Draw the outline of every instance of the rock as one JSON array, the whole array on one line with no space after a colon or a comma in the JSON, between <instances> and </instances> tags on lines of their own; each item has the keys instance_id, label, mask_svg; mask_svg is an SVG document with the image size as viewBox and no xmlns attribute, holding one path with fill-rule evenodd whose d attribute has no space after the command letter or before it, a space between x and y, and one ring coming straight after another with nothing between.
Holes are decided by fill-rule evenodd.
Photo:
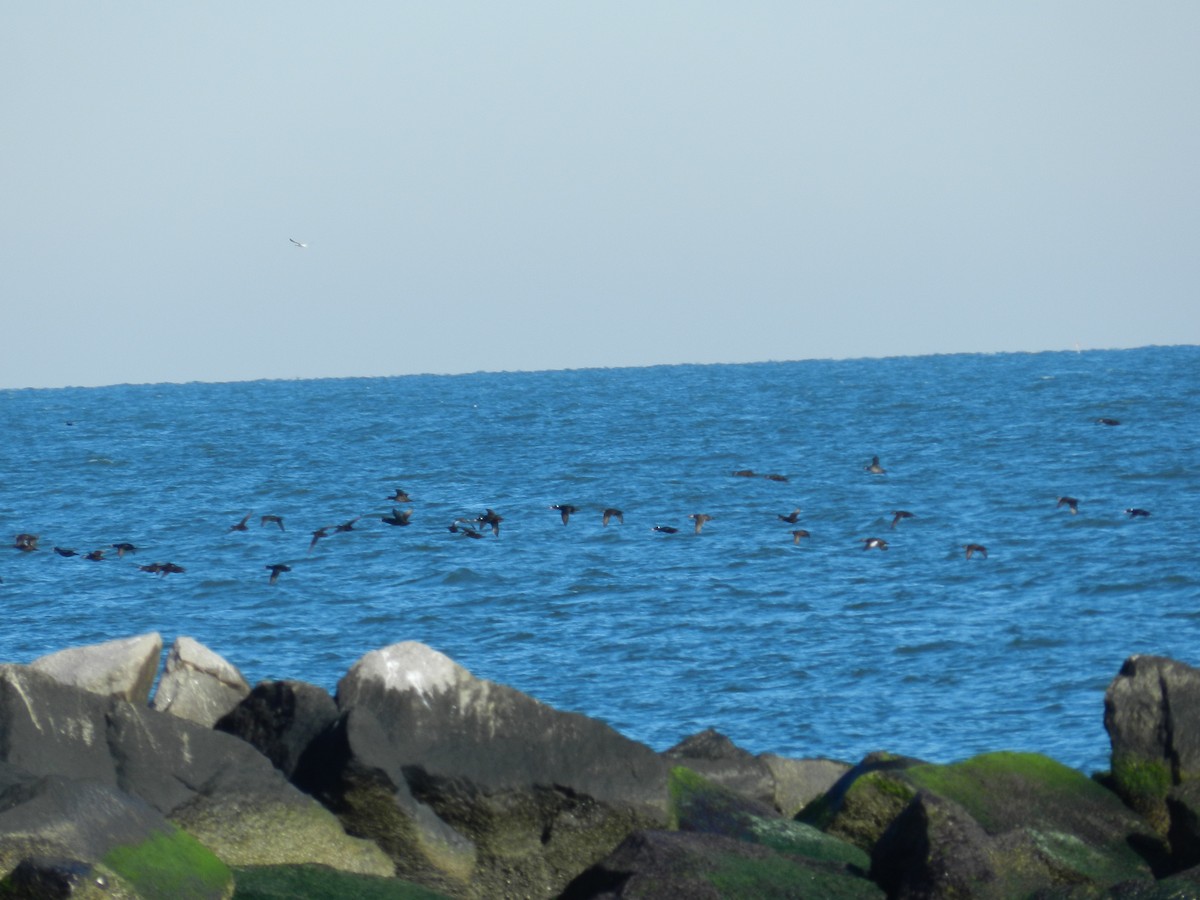
<instances>
[{"instance_id":1,"label":"rock","mask_svg":"<svg viewBox=\"0 0 1200 900\"><path fill-rule=\"evenodd\" d=\"M1172 867L1177 871L1200 866L1200 781L1190 781L1171 789L1165 799L1169 818L1168 839L1171 851Z\"/></svg>"},{"instance_id":2,"label":"rock","mask_svg":"<svg viewBox=\"0 0 1200 900\"><path fill-rule=\"evenodd\" d=\"M220 656L190 637L177 637L167 656L151 708L209 727L235 707L250 691L250 687L237 669Z\"/></svg>"},{"instance_id":3,"label":"rock","mask_svg":"<svg viewBox=\"0 0 1200 900\"><path fill-rule=\"evenodd\" d=\"M1111 775L1114 788L1130 807L1147 818L1160 834L1165 835L1170 827L1165 797L1172 786L1200 776L1200 670L1164 657L1134 655L1128 658L1106 692L1104 722L1112 744Z\"/></svg>"},{"instance_id":4,"label":"rock","mask_svg":"<svg viewBox=\"0 0 1200 900\"><path fill-rule=\"evenodd\" d=\"M261 682L232 710L216 722L214 727L247 741L266 757L289 778L293 776L303 754L320 734L332 726L339 714L335 701L327 691L313 685L297 681Z\"/></svg>"},{"instance_id":5,"label":"rock","mask_svg":"<svg viewBox=\"0 0 1200 900\"><path fill-rule=\"evenodd\" d=\"M691 900L718 900L729 897L788 898L795 900L882 900L884 893L877 885L842 865L821 863L779 854L769 848L718 835L681 832L645 831L628 836L610 855L575 878L560 895L561 900L597 900L601 898L687 898Z\"/></svg>"},{"instance_id":6,"label":"rock","mask_svg":"<svg viewBox=\"0 0 1200 900\"><path fill-rule=\"evenodd\" d=\"M56 776L64 773L133 795L171 820L177 816L200 827L219 815L225 828L241 837L235 854L238 862L312 861L349 866L353 871L392 872L391 863L345 834L340 825L314 799L299 792L260 754L241 740L182 719L66 685L29 667L0 665L0 761L36 776ZM282 821L305 824L302 829L277 831L272 825Z\"/></svg>"},{"instance_id":7,"label":"rock","mask_svg":"<svg viewBox=\"0 0 1200 900\"><path fill-rule=\"evenodd\" d=\"M795 759L769 754L762 754L760 758L770 770L774 781L773 805L785 816L792 817L811 802L826 793L851 767L848 763L821 758L805 759Z\"/></svg>"},{"instance_id":8,"label":"rock","mask_svg":"<svg viewBox=\"0 0 1200 900\"><path fill-rule=\"evenodd\" d=\"M825 818L830 833L841 835L871 852L884 886L921 885L926 875L911 866L912 854L961 854L963 862L945 888L977 879L1024 885L1022 871L1036 872L1038 889L1052 890L1071 884L1088 885L1096 891L1125 881L1147 881L1163 860L1163 845L1148 826L1124 807L1114 795L1082 774L1037 754L991 753L950 765L914 764L913 760L888 767L886 758L861 768L851 783L836 786L842 796L827 799L823 805L804 813ZM915 888L913 896L926 896Z\"/></svg>"},{"instance_id":9,"label":"rock","mask_svg":"<svg viewBox=\"0 0 1200 900\"><path fill-rule=\"evenodd\" d=\"M736 745L728 738L713 729L708 729L687 738L662 754L669 764L682 764L713 782L724 786L735 792L763 803L772 804L775 796L775 783L771 768L767 763Z\"/></svg>"},{"instance_id":10,"label":"rock","mask_svg":"<svg viewBox=\"0 0 1200 900\"><path fill-rule=\"evenodd\" d=\"M574 875L598 860L633 830L667 824L667 765L654 751L583 715L557 711L511 688L476 678L445 656L412 641L370 653L356 663L338 685L337 702L342 716L304 753L295 773L295 782L327 803L351 832L373 838L395 860L399 876L459 896L554 896Z\"/></svg>"},{"instance_id":11,"label":"rock","mask_svg":"<svg viewBox=\"0 0 1200 900\"><path fill-rule=\"evenodd\" d=\"M118 639L100 644L67 649L35 659L29 667L48 675L63 683L105 696L119 697L132 703L146 705L155 678L162 649L162 637L156 632L133 637Z\"/></svg>"},{"instance_id":12,"label":"rock","mask_svg":"<svg viewBox=\"0 0 1200 900\"><path fill-rule=\"evenodd\" d=\"M145 803L110 786L53 775L40 778L23 775L17 778L10 766L5 771L6 788L0 794L0 866L10 874L5 884L17 896L171 896L222 899L232 894L232 873L219 859ZM164 894L148 890L155 884L171 888Z\"/></svg>"},{"instance_id":13,"label":"rock","mask_svg":"<svg viewBox=\"0 0 1200 900\"><path fill-rule=\"evenodd\" d=\"M653 816L666 816L666 766L650 748L624 737L604 723L579 714L558 711L510 687L476 678L445 656L418 642L405 642L365 654L338 683L337 702L340 709L370 709L385 728L394 757L422 767L430 777L464 778L484 789L523 789L531 785L563 785L601 801L627 804Z\"/></svg>"}]
</instances>

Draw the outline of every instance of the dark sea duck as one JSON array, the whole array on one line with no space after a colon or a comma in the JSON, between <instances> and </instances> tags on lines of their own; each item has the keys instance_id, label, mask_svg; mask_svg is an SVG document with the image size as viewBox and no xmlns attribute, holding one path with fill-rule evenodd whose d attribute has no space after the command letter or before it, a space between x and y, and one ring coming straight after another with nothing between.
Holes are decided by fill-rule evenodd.
<instances>
[{"instance_id":1,"label":"dark sea duck","mask_svg":"<svg viewBox=\"0 0 1200 900\"><path fill-rule=\"evenodd\" d=\"M888 542L882 539L871 537L872 538L860 539L863 544L863 550L877 549L886 551L888 548Z\"/></svg>"},{"instance_id":2,"label":"dark sea duck","mask_svg":"<svg viewBox=\"0 0 1200 900\"><path fill-rule=\"evenodd\" d=\"M13 546L17 549L26 552L32 551L38 549L37 547L39 536L31 533L18 533L15 537Z\"/></svg>"},{"instance_id":3,"label":"dark sea duck","mask_svg":"<svg viewBox=\"0 0 1200 900\"><path fill-rule=\"evenodd\" d=\"M799 521L799 516L801 512L801 508L795 508L788 515L781 514L777 514L779 519L786 523L795 524Z\"/></svg>"},{"instance_id":4,"label":"dark sea duck","mask_svg":"<svg viewBox=\"0 0 1200 900\"><path fill-rule=\"evenodd\" d=\"M802 538L811 538L810 532L804 529L798 529L791 532L794 544L799 544Z\"/></svg>"},{"instance_id":5,"label":"dark sea duck","mask_svg":"<svg viewBox=\"0 0 1200 900\"><path fill-rule=\"evenodd\" d=\"M606 527L614 517L619 523L623 524L623 513L620 509L612 508L607 508L603 510L602 517L602 525Z\"/></svg>"},{"instance_id":6,"label":"dark sea duck","mask_svg":"<svg viewBox=\"0 0 1200 900\"><path fill-rule=\"evenodd\" d=\"M132 543L126 542L120 542L109 545L118 551L118 558L122 557L127 553L135 553L137 549Z\"/></svg>"},{"instance_id":7,"label":"dark sea duck","mask_svg":"<svg viewBox=\"0 0 1200 900\"><path fill-rule=\"evenodd\" d=\"M1066 506L1073 515L1078 513L1078 501L1076 498L1068 496L1061 496L1057 498L1056 509Z\"/></svg>"},{"instance_id":8,"label":"dark sea duck","mask_svg":"<svg viewBox=\"0 0 1200 900\"><path fill-rule=\"evenodd\" d=\"M408 503L413 502L408 494L402 488L397 488L392 496L385 498L387 500L398 503Z\"/></svg>"},{"instance_id":9,"label":"dark sea duck","mask_svg":"<svg viewBox=\"0 0 1200 900\"><path fill-rule=\"evenodd\" d=\"M975 543L964 545L965 555L966 559L971 559L973 555L977 554L986 559L988 554L987 548L985 546Z\"/></svg>"},{"instance_id":10,"label":"dark sea duck","mask_svg":"<svg viewBox=\"0 0 1200 900\"><path fill-rule=\"evenodd\" d=\"M410 520L413 510L411 509L405 511L401 511L393 508L390 516L382 516L380 521L393 526L407 526L411 524Z\"/></svg>"},{"instance_id":11,"label":"dark sea duck","mask_svg":"<svg viewBox=\"0 0 1200 900\"><path fill-rule=\"evenodd\" d=\"M1151 515L1150 511L1140 508L1126 508L1125 513L1131 518L1145 518Z\"/></svg>"},{"instance_id":12,"label":"dark sea duck","mask_svg":"<svg viewBox=\"0 0 1200 900\"><path fill-rule=\"evenodd\" d=\"M500 529L500 524L504 519L492 509L488 508L483 515L480 516L477 521L482 525L490 527L494 536L498 537Z\"/></svg>"},{"instance_id":13,"label":"dark sea duck","mask_svg":"<svg viewBox=\"0 0 1200 900\"><path fill-rule=\"evenodd\" d=\"M893 518L891 524L891 528L895 528L898 523L904 519L911 518L915 518L913 513L903 510L897 510L893 512Z\"/></svg>"},{"instance_id":14,"label":"dark sea duck","mask_svg":"<svg viewBox=\"0 0 1200 900\"><path fill-rule=\"evenodd\" d=\"M1096 420L1097 424L1100 424L1108 426L1116 426L1120 424L1119 420L1107 417L1101 417Z\"/></svg>"},{"instance_id":15,"label":"dark sea duck","mask_svg":"<svg viewBox=\"0 0 1200 900\"><path fill-rule=\"evenodd\" d=\"M577 507L569 504L555 504L548 507L560 512L561 520L563 525L567 525L572 514L578 511Z\"/></svg>"},{"instance_id":16,"label":"dark sea duck","mask_svg":"<svg viewBox=\"0 0 1200 900\"><path fill-rule=\"evenodd\" d=\"M271 572L269 579L269 584L276 584L280 574L291 571L290 566L283 564L269 564L264 567Z\"/></svg>"},{"instance_id":17,"label":"dark sea duck","mask_svg":"<svg viewBox=\"0 0 1200 900\"><path fill-rule=\"evenodd\" d=\"M252 513L243 517L239 522L232 525L228 528L228 532L238 531L240 532L244 532L248 530L247 523L252 514Z\"/></svg>"},{"instance_id":18,"label":"dark sea duck","mask_svg":"<svg viewBox=\"0 0 1200 900\"><path fill-rule=\"evenodd\" d=\"M260 527L269 524L276 524L281 531L285 531L284 523L281 516L268 514L260 517Z\"/></svg>"},{"instance_id":19,"label":"dark sea duck","mask_svg":"<svg viewBox=\"0 0 1200 900\"><path fill-rule=\"evenodd\" d=\"M666 534L674 534L678 532L677 528L669 526L656 525L652 527L653 531Z\"/></svg>"},{"instance_id":20,"label":"dark sea duck","mask_svg":"<svg viewBox=\"0 0 1200 900\"><path fill-rule=\"evenodd\" d=\"M712 520L712 516L707 514L698 513L696 514L690 514L688 517L694 521L694 534L700 534L705 524L706 523Z\"/></svg>"},{"instance_id":21,"label":"dark sea duck","mask_svg":"<svg viewBox=\"0 0 1200 900\"><path fill-rule=\"evenodd\" d=\"M864 470L872 474L885 474L886 470L882 467L878 456L873 456L870 464L864 466Z\"/></svg>"}]
</instances>

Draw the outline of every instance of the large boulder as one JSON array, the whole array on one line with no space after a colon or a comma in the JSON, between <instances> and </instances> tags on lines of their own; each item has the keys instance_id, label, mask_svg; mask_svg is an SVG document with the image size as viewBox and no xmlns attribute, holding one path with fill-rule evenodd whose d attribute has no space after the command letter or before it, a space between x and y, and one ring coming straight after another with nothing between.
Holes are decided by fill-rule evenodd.
<instances>
[{"instance_id":1,"label":"large boulder","mask_svg":"<svg viewBox=\"0 0 1200 900\"><path fill-rule=\"evenodd\" d=\"M1136 655L1127 659L1106 692L1104 723L1111 742L1111 776L1114 789L1130 807L1145 816L1160 833L1165 835L1171 826L1165 798L1172 786L1200 777L1200 670L1164 657Z\"/></svg>"},{"instance_id":2,"label":"large boulder","mask_svg":"<svg viewBox=\"0 0 1200 900\"><path fill-rule=\"evenodd\" d=\"M192 837L179 830L149 805L110 786L53 775L38 778L0 763L0 872L9 873L0 894L25 897L75 896L163 896L224 899L232 894L233 880L229 868Z\"/></svg>"},{"instance_id":3,"label":"large boulder","mask_svg":"<svg viewBox=\"0 0 1200 900\"><path fill-rule=\"evenodd\" d=\"M372 838L392 856L400 876L458 896L554 896L576 874L598 860L632 831L667 824L667 765L652 749L626 738L598 720L553 709L509 687L476 678L452 660L421 644L408 642L366 654L338 684L339 719L302 754L294 775L297 784L319 797L337 813L351 833Z\"/></svg>"},{"instance_id":4,"label":"large boulder","mask_svg":"<svg viewBox=\"0 0 1200 900\"><path fill-rule=\"evenodd\" d=\"M330 728L339 716L337 705L331 695L322 688L300 681L260 682L236 707L216 722L214 728L236 736L250 743L289 778L293 776L302 757L317 737Z\"/></svg>"},{"instance_id":5,"label":"large boulder","mask_svg":"<svg viewBox=\"0 0 1200 900\"><path fill-rule=\"evenodd\" d=\"M1037 754L991 753L949 765L935 765L877 757L845 778L824 800L804 813L823 827L872 853L874 871L895 896L950 896L964 884L1008 885L1011 895L1023 893L1031 884L1039 890L1052 891L1079 884L1099 891L1124 881L1149 882L1165 861L1164 846L1156 834L1109 791L1077 771ZM949 870L937 863L943 857L959 861Z\"/></svg>"},{"instance_id":6,"label":"large boulder","mask_svg":"<svg viewBox=\"0 0 1200 900\"><path fill-rule=\"evenodd\" d=\"M39 658L30 663L31 668L48 675L63 683L106 696L117 697L132 703L146 705L154 682L163 645L161 635L155 632L137 636L113 640L99 644L65 649Z\"/></svg>"},{"instance_id":7,"label":"large boulder","mask_svg":"<svg viewBox=\"0 0 1200 900\"><path fill-rule=\"evenodd\" d=\"M250 693L250 687L238 670L222 657L190 637L181 636L176 639L168 653L151 708L210 727Z\"/></svg>"},{"instance_id":8,"label":"large boulder","mask_svg":"<svg viewBox=\"0 0 1200 900\"><path fill-rule=\"evenodd\" d=\"M774 783L774 805L783 815L792 817L814 800L825 794L852 767L847 763L824 758L793 758L764 753L759 758L769 767Z\"/></svg>"},{"instance_id":9,"label":"large boulder","mask_svg":"<svg viewBox=\"0 0 1200 900\"><path fill-rule=\"evenodd\" d=\"M764 761L734 744L728 737L711 728L688 737L662 753L670 765L682 765L737 793L761 802L774 805L775 795L775 780L770 766Z\"/></svg>"},{"instance_id":10,"label":"large boulder","mask_svg":"<svg viewBox=\"0 0 1200 900\"><path fill-rule=\"evenodd\" d=\"M788 900L883 900L883 891L850 866L777 853L768 847L714 834L687 832L644 831L630 835L610 854L571 881L561 895L561 900L595 900L615 898L687 898L691 900L719 900L736 897Z\"/></svg>"},{"instance_id":11,"label":"large boulder","mask_svg":"<svg viewBox=\"0 0 1200 900\"><path fill-rule=\"evenodd\" d=\"M198 830L219 819L226 830L240 837L232 859L239 864L312 861L375 874L391 874L394 866L376 849L346 835L339 822L311 798L291 786L268 760L243 741L173 716L69 686L26 666L0 666L0 760L36 776L63 776L91 781L136 797L170 820L193 824ZM299 823L303 819L304 827L279 831L278 822ZM228 842L217 851L231 850Z\"/></svg>"}]
</instances>

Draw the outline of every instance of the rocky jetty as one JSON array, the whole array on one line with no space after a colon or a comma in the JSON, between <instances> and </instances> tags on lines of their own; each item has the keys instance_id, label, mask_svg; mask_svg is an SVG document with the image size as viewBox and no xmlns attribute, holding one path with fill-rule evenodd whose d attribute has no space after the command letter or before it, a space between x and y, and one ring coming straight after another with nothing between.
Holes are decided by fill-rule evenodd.
<instances>
[{"instance_id":1,"label":"rocky jetty","mask_svg":"<svg viewBox=\"0 0 1200 900\"><path fill-rule=\"evenodd\" d=\"M480 679L428 646L408 641L367 653L340 680L335 694L297 680L248 685L234 666L190 637L179 637L163 659L163 639L153 633L59 652L25 665L0 665L0 897L230 898L234 897L569 898L1185 898L1200 894L1200 671L1173 660L1144 656L1127 659L1106 694L1105 723L1112 741L1112 771L1089 777L1038 754L995 752L944 765L879 752L855 763L751 754L710 729L659 753L583 715L556 710L507 686Z\"/></svg>"}]
</instances>

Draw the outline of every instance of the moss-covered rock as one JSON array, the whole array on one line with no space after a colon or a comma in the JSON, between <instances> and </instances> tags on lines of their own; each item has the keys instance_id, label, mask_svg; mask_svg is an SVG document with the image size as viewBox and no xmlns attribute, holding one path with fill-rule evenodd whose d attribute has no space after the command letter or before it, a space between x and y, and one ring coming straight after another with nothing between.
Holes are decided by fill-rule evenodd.
<instances>
[{"instance_id":1,"label":"moss-covered rock","mask_svg":"<svg viewBox=\"0 0 1200 900\"><path fill-rule=\"evenodd\" d=\"M647 831L631 835L607 858L572 881L561 895L561 900L583 900L618 897L633 900L661 900L665 898L687 898L691 900L717 900L737 898L808 900L880 900L885 896L878 886L843 866L821 863L777 853L768 847L709 833Z\"/></svg>"},{"instance_id":2,"label":"moss-covered rock","mask_svg":"<svg viewBox=\"0 0 1200 900\"><path fill-rule=\"evenodd\" d=\"M153 835L139 844L119 846L108 852L100 862L115 873L142 898L170 898L174 900L203 900L232 897L233 873L223 862L194 838L178 828Z\"/></svg>"},{"instance_id":3,"label":"moss-covered rock","mask_svg":"<svg viewBox=\"0 0 1200 900\"><path fill-rule=\"evenodd\" d=\"M445 900L449 895L438 893L404 880L348 873L311 865L234 867L235 887L233 900L328 900Z\"/></svg>"}]
</instances>

